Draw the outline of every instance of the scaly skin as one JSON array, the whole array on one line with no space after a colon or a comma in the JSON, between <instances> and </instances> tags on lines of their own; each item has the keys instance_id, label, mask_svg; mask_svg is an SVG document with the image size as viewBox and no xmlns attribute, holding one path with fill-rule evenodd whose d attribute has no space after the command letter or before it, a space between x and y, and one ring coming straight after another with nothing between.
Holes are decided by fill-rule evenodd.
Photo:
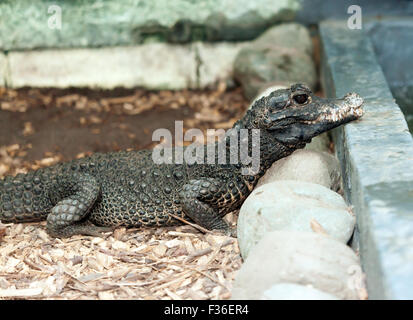
<instances>
[{"instance_id":1,"label":"scaly skin","mask_svg":"<svg viewBox=\"0 0 413 320\"><path fill-rule=\"evenodd\" d=\"M98 153L88 157L22 174L0 180L0 221L13 223L47 220L47 230L50 235L58 237L68 237L75 234L97 235L107 227L118 227L165 226L181 223L170 215L171 214L193 221L210 230L217 229L234 236L234 232L222 219L224 215L238 208L253 189L259 179L274 162L305 146L314 136L358 118L362 116L362 100L357 94L349 94L342 99L324 99L314 96L310 90L303 85L297 84L288 89L275 91L268 96L256 101L244 117L233 126L234 130L247 129L260 129L260 161L259 171L253 175L241 175L241 165L233 164L155 164L152 159L152 150L147 150L102 154ZM229 150L229 137L224 140L225 147ZM229 163L229 152L227 152L227 163ZM249 143L249 152L253 147Z\"/></svg>"}]
</instances>

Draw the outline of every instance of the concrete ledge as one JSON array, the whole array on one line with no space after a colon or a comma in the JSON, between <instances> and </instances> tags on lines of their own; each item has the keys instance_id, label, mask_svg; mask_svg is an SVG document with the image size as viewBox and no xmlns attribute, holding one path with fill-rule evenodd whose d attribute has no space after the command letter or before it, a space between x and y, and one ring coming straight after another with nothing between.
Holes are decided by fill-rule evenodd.
<instances>
[{"instance_id":1,"label":"concrete ledge","mask_svg":"<svg viewBox=\"0 0 413 320\"><path fill-rule=\"evenodd\" d=\"M411 132L413 133L413 46L408 44L413 44L413 17L389 17L382 19L373 20L365 24L367 32L373 44L377 58L382 68L394 97L405 115Z\"/></svg>"},{"instance_id":2,"label":"concrete ledge","mask_svg":"<svg viewBox=\"0 0 413 320\"><path fill-rule=\"evenodd\" d=\"M175 45L159 43L152 43L129 47L124 47L85 49L40 50L17 52L9 52L8 56L10 71L9 78L7 82L8 86L16 88L25 86L38 87L96 87L109 89L117 87L143 87L149 89L171 89L202 88L213 85L220 81L228 81L232 80L233 61L243 43L220 43L207 45L200 43L195 43L188 45ZM219 54L220 60L215 59Z\"/></svg>"},{"instance_id":3,"label":"concrete ledge","mask_svg":"<svg viewBox=\"0 0 413 320\"><path fill-rule=\"evenodd\" d=\"M400 109L394 101L381 69L377 62L371 42L362 32L348 29L345 22L328 21L320 24L320 31L323 55L322 62L322 82L328 96L343 96L346 92L355 91L365 98L365 116L360 120L334 130L333 136L337 153L341 163L346 198L353 205L357 218L358 233L355 238L359 240L361 261L367 276L368 291L370 299L413 299L413 140L407 128L406 122Z\"/></svg>"}]
</instances>

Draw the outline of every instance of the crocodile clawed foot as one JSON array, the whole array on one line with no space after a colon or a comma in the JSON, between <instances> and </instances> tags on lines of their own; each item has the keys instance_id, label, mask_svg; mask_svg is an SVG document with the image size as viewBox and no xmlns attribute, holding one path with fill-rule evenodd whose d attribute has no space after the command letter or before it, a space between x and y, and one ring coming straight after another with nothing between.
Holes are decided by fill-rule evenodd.
<instances>
[{"instance_id":1,"label":"crocodile clawed foot","mask_svg":"<svg viewBox=\"0 0 413 320\"><path fill-rule=\"evenodd\" d=\"M223 229L213 229L212 231L217 234L221 235L223 234L230 237L237 238L237 228L227 227L229 228Z\"/></svg>"},{"instance_id":2,"label":"crocodile clawed foot","mask_svg":"<svg viewBox=\"0 0 413 320\"><path fill-rule=\"evenodd\" d=\"M84 223L79 223L68 226L62 229L55 230L48 228L47 230L50 235L55 237L64 238L70 237L74 235L83 235L104 238L108 237L105 233L114 231L114 227L105 227L97 226L91 223L87 222L82 222Z\"/></svg>"},{"instance_id":3,"label":"crocodile clawed foot","mask_svg":"<svg viewBox=\"0 0 413 320\"><path fill-rule=\"evenodd\" d=\"M234 238L237 238L237 229L238 228L234 227L235 228L231 227L227 230L226 235L227 235Z\"/></svg>"},{"instance_id":4,"label":"crocodile clawed foot","mask_svg":"<svg viewBox=\"0 0 413 320\"><path fill-rule=\"evenodd\" d=\"M102 227L91 225L87 225L89 226L86 226L81 230L83 235L87 235L96 237L105 238L107 237L106 233L111 232L112 232L116 229L113 227Z\"/></svg>"}]
</instances>

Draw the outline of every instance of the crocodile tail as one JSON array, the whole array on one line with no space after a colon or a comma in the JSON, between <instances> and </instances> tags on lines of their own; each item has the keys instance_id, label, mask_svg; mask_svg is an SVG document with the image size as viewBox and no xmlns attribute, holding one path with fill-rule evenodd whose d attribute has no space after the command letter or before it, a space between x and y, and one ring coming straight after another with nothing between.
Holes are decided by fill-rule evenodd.
<instances>
[{"instance_id":1,"label":"crocodile tail","mask_svg":"<svg viewBox=\"0 0 413 320\"><path fill-rule=\"evenodd\" d=\"M9 176L0 181L0 221L4 223L14 222L13 223L29 222L45 220L52 206L48 194L47 182L41 177L45 172L41 169L30 172L26 174L19 174L13 178Z\"/></svg>"}]
</instances>

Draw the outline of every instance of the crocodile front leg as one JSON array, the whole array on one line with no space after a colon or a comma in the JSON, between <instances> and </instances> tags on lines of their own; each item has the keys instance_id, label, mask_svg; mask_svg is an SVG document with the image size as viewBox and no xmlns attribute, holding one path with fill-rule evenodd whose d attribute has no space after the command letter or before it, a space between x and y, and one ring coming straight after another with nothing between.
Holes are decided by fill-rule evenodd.
<instances>
[{"instance_id":1,"label":"crocodile front leg","mask_svg":"<svg viewBox=\"0 0 413 320\"><path fill-rule=\"evenodd\" d=\"M47 218L47 231L51 236L58 237L69 237L76 234L82 234L96 236L101 236L101 231L106 231L109 229L96 226L85 219L90 210L94 204L100 193L100 188L98 183L93 176L83 173L75 173L57 176L50 192L50 198L55 204Z\"/></svg>"},{"instance_id":2,"label":"crocodile front leg","mask_svg":"<svg viewBox=\"0 0 413 320\"><path fill-rule=\"evenodd\" d=\"M223 217L212 204L213 200L221 196L220 190L224 183L220 180L212 178L202 178L204 179L191 180L183 186L182 190L179 194L181 201L184 213L201 226L211 230L218 230L228 235L235 237L236 235L236 230L231 228L223 219Z\"/></svg>"}]
</instances>

